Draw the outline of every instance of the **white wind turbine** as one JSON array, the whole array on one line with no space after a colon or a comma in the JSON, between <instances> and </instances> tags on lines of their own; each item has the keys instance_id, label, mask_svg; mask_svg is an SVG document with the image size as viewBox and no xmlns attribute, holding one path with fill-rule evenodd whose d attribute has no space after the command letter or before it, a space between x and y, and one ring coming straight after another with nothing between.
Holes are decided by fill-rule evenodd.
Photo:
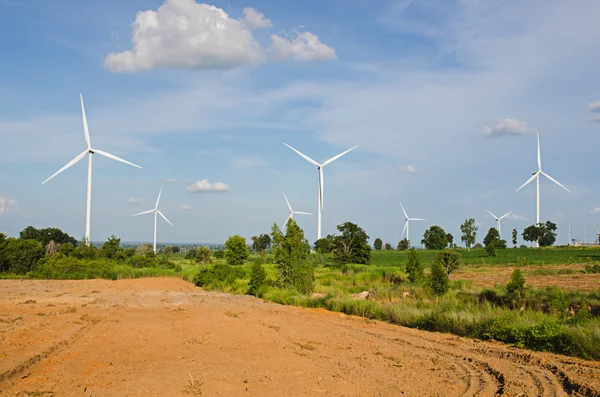
<instances>
[{"instance_id":1,"label":"white wind turbine","mask_svg":"<svg viewBox=\"0 0 600 397\"><path fill-rule=\"evenodd\" d=\"M305 215L314 215L311 213L296 211L294 211L291 206L285 194L286 193L283 193L285 200L290 211L290 213L283 225L284 226L286 226L290 219L293 219L294 214Z\"/></svg>"},{"instance_id":2,"label":"white wind turbine","mask_svg":"<svg viewBox=\"0 0 600 397\"><path fill-rule=\"evenodd\" d=\"M132 216L136 216L145 214L154 213L154 232L153 249L156 254L156 245L157 225L157 215L159 215L168 223L172 226L174 225L158 210L158 206L161 196L162 191L162 187L161 187L156 203L155 208L150 210L135 214Z\"/></svg>"},{"instance_id":3,"label":"white wind turbine","mask_svg":"<svg viewBox=\"0 0 600 397\"><path fill-rule=\"evenodd\" d=\"M324 194L323 189L324 191L323 167L329 164L353 150L357 148L359 145L352 147L352 148L329 159L321 164L295 149L286 143L283 144L294 151L306 160L312 164L316 165L319 173L318 194L318 221L317 240L321 238L321 224L323 204Z\"/></svg>"},{"instance_id":4,"label":"white wind turbine","mask_svg":"<svg viewBox=\"0 0 600 397\"><path fill-rule=\"evenodd\" d=\"M526 181L523 185L516 190L517 192L530 183L535 179L536 181L536 224L540 224L540 187L539 183L541 174L550 180L570 193L570 191L556 180L547 174L542 171L541 162L540 143L539 136L539 132L537 132L537 139L538 149L537 153L538 167L538 171L532 173L532 177Z\"/></svg>"},{"instance_id":5,"label":"white wind turbine","mask_svg":"<svg viewBox=\"0 0 600 397\"><path fill-rule=\"evenodd\" d=\"M82 96L80 93L80 98L81 104L83 125L85 138L88 147L80 154L51 176L41 184L44 184L57 175L78 162L88 154L88 172L87 195L86 222L85 238L86 244L90 244L91 214L91 200L92 178L92 155L97 154L141 169L141 167L104 151L92 148L91 145L89 133Z\"/></svg>"},{"instance_id":6,"label":"white wind turbine","mask_svg":"<svg viewBox=\"0 0 600 397\"><path fill-rule=\"evenodd\" d=\"M409 222L412 221L424 221L427 219L419 218L410 218L404 208L401 202L400 203L401 207L405 216L405 221L406 221L402 234L400 238L402 239L402 237L406 231L406 238L410 245L409 232Z\"/></svg>"},{"instance_id":7,"label":"white wind turbine","mask_svg":"<svg viewBox=\"0 0 600 397\"><path fill-rule=\"evenodd\" d=\"M496 228L498 231L500 239L501 237L501 220L510 214L512 213L510 212L509 212L505 214L500 217L495 216L492 212L486 209L486 211L495 219L497 226L496 224Z\"/></svg>"}]
</instances>

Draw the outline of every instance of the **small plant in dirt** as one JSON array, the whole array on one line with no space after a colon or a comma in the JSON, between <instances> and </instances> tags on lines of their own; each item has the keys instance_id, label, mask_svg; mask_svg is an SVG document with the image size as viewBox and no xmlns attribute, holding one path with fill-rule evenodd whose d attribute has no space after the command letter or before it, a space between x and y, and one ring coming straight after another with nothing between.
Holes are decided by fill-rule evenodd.
<instances>
[{"instance_id":1,"label":"small plant in dirt","mask_svg":"<svg viewBox=\"0 0 600 397\"><path fill-rule=\"evenodd\" d=\"M434 263L439 263L441 267L445 270L446 274L449 275L453 271L457 269L461 266L462 262L462 256L457 252L453 250L445 250L435 254L434 259Z\"/></svg>"},{"instance_id":2,"label":"small plant in dirt","mask_svg":"<svg viewBox=\"0 0 600 397\"><path fill-rule=\"evenodd\" d=\"M196 249L195 259L194 257L196 263L200 263L205 264L212 263L211 252L209 248L205 246L203 246Z\"/></svg>"},{"instance_id":3,"label":"small plant in dirt","mask_svg":"<svg viewBox=\"0 0 600 397\"><path fill-rule=\"evenodd\" d=\"M249 295L259 296L261 289L265 283L267 275L265 270L260 260L254 260L251 271L251 276L247 293Z\"/></svg>"},{"instance_id":4,"label":"small plant in dirt","mask_svg":"<svg viewBox=\"0 0 600 397\"><path fill-rule=\"evenodd\" d=\"M429 276L429 285L433 291L436 295L440 296L446 293L449 289L450 285L447 273L446 272L439 261L435 261L431 266L431 272Z\"/></svg>"},{"instance_id":5,"label":"small plant in dirt","mask_svg":"<svg viewBox=\"0 0 600 397\"><path fill-rule=\"evenodd\" d=\"M236 235L229 237L225 244L225 259L229 265L236 266L243 265L245 261L249 257L249 253L245 238L239 235Z\"/></svg>"},{"instance_id":6,"label":"small plant in dirt","mask_svg":"<svg viewBox=\"0 0 600 397\"><path fill-rule=\"evenodd\" d=\"M423 279L424 275L423 270L423 266L420 261L419 255L416 250L417 249L412 248L408 254L408 262L406 267L406 271L408 278L411 283L418 283Z\"/></svg>"}]
</instances>

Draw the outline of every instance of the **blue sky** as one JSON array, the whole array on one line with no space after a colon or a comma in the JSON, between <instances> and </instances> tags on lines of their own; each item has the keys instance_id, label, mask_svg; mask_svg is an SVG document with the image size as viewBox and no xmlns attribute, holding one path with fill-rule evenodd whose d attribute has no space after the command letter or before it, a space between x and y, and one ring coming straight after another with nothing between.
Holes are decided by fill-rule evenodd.
<instances>
[{"instance_id":1,"label":"blue sky","mask_svg":"<svg viewBox=\"0 0 600 397\"><path fill-rule=\"evenodd\" d=\"M0 68L0 230L14 236L27 225L58 227L79 238L84 234L87 165L82 161L44 185L40 184L85 148L78 94L83 92L92 145L145 167L142 171L95 155L93 180L92 241L102 240L114 234L128 241L152 240L152 219L130 215L153 207L160 186L165 186L160 208L175 226L159 223L158 240L174 242L223 242L230 234L253 235L268 232L273 222L283 223L288 213L282 192L286 193L295 210L317 212L317 169L284 146L286 142L320 162L358 144L359 148L325 168L323 235L335 232L335 226L347 220L360 224L370 236L392 242L400 237L404 222L398 200L402 201L411 216L429 219L411 224L411 241L419 241L425 228L436 223L459 236L459 225L469 216L478 220L480 240L494 223L485 208L495 213L514 212L503 224L504 238L514 226L520 231L535 221L534 184L515 192L536 168L536 130L540 130L543 169L570 189L571 195L545 179L541 184L541 218L559 224L559 243L566 243L569 223L573 238L582 238L584 225L590 240L600 219L600 203L594 165L600 125L600 55L598 48L600 4L596 1L421 0L407 1L216 1L206 4L190 0L126 1L107 0L35 2L0 0L0 31L3 53ZM311 242L316 238L316 215L296 218ZM229 186L225 191L190 192L188 187L206 179L200 186Z\"/></svg>"}]
</instances>

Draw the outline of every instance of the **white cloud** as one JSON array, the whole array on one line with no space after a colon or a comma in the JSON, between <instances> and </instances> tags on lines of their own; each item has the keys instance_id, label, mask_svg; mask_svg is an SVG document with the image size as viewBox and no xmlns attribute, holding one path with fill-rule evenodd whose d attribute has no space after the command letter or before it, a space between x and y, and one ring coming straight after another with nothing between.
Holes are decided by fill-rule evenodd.
<instances>
[{"instance_id":1,"label":"white cloud","mask_svg":"<svg viewBox=\"0 0 600 397\"><path fill-rule=\"evenodd\" d=\"M275 34L271 36L272 42L269 51L273 59L279 60L290 59L298 61L317 61L334 60L338 59L335 50L322 43L317 35L305 31L303 32L294 32L289 38L285 38L279 35Z\"/></svg>"},{"instance_id":2,"label":"white cloud","mask_svg":"<svg viewBox=\"0 0 600 397\"><path fill-rule=\"evenodd\" d=\"M265 28L273 26L273 24L270 19L266 18L264 14L258 12L252 8L246 8L243 10L244 16L242 22L250 29L256 29Z\"/></svg>"},{"instance_id":3,"label":"white cloud","mask_svg":"<svg viewBox=\"0 0 600 397\"><path fill-rule=\"evenodd\" d=\"M398 166L390 166L391 171L392 170L396 170L409 173L415 173L419 171L414 166L409 164L410 165Z\"/></svg>"},{"instance_id":4,"label":"white cloud","mask_svg":"<svg viewBox=\"0 0 600 397\"><path fill-rule=\"evenodd\" d=\"M589 119L589 121L594 122L600 122L600 114L596 114L592 116Z\"/></svg>"},{"instance_id":5,"label":"white cloud","mask_svg":"<svg viewBox=\"0 0 600 397\"><path fill-rule=\"evenodd\" d=\"M588 107L590 111L595 112L600 112L600 101L595 101L597 102L593 102L589 103Z\"/></svg>"},{"instance_id":6,"label":"white cloud","mask_svg":"<svg viewBox=\"0 0 600 397\"><path fill-rule=\"evenodd\" d=\"M185 204L180 204L182 205L173 206L173 209L184 211L190 211L194 209L190 206Z\"/></svg>"},{"instance_id":7,"label":"white cloud","mask_svg":"<svg viewBox=\"0 0 600 397\"><path fill-rule=\"evenodd\" d=\"M259 44L254 38L249 28L239 21L233 19L222 9L206 4L200 4L192 0L165 0L164 4L159 7L157 11L149 10L138 13L134 22L132 38L133 49L119 53L110 53L105 60L105 67L112 72L129 72L164 67L177 67L207 69L228 69L243 65L262 61L263 54Z\"/></svg>"},{"instance_id":8,"label":"white cloud","mask_svg":"<svg viewBox=\"0 0 600 397\"><path fill-rule=\"evenodd\" d=\"M512 213L508 215L505 219L510 220L525 220L526 218L522 216L515 213Z\"/></svg>"},{"instance_id":9,"label":"white cloud","mask_svg":"<svg viewBox=\"0 0 600 397\"><path fill-rule=\"evenodd\" d=\"M7 198L3 196L0 196L0 214L7 213L14 209L14 207L16 207L18 203L16 200Z\"/></svg>"},{"instance_id":10,"label":"white cloud","mask_svg":"<svg viewBox=\"0 0 600 397\"><path fill-rule=\"evenodd\" d=\"M535 130L531 129L525 122L515 119L506 118L493 126L484 126L483 135L489 137L497 137L509 135L515 136L519 135L534 134Z\"/></svg>"},{"instance_id":11,"label":"white cloud","mask_svg":"<svg viewBox=\"0 0 600 397\"><path fill-rule=\"evenodd\" d=\"M222 182L209 183L207 179L199 180L187 186L186 189L189 192L195 193L216 192L225 192L231 190L230 186Z\"/></svg>"},{"instance_id":12,"label":"white cloud","mask_svg":"<svg viewBox=\"0 0 600 397\"><path fill-rule=\"evenodd\" d=\"M592 214L600 214L600 207L596 207L591 211L589 212Z\"/></svg>"},{"instance_id":13,"label":"white cloud","mask_svg":"<svg viewBox=\"0 0 600 397\"><path fill-rule=\"evenodd\" d=\"M128 198L127 201L128 204L137 205L141 205L143 202L141 198L135 198L131 197L133 198Z\"/></svg>"},{"instance_id":14,"label":"white cloud","mask_svg":"<svg viewBox=\"0 0 600 397\"><path fill-rule=\"evenodd\" d=\"M177 179L175 178L165 178L164 181L166 183L176 183L177 181Z\"/></svg>"}]
</instances>

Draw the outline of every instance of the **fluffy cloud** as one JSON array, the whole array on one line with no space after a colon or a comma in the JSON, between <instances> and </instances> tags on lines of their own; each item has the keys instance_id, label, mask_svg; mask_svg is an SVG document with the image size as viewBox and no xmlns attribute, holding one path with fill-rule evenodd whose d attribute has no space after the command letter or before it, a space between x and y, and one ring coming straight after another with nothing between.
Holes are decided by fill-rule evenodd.
<instances>
[{"instance_id":1,"label":"fluffy cloud","mask_svg":"<svg viewBox=\"0 0 600 397\"><path fill-rule=\"evenodd\" d=\"M185 204L180 204L182 205L173 206L173 209L184 211L190 211L194 209L190 206Z\"/></svg>"},{"instance_id":2,"label":"fluffy cloud","mask_svg":"<svg viewBox=\"0 0 600 397\"><path fill-rule=\"evenodd\" d=\"M200 4L193 0L166 0L157 10L149 10L138 13L133 24L132 41L133 49L118 53L110 53L104 61L105 69L114 72L129 72L159 68L229 69L249 64L256 64L265 60L264 50L252 34L253 29L272 27L272 22L262 14L251 8L244 9L244 17L240 20L232 19L223 9L207 4ZM288 40L276 35L272 36L273 43L270 49L276 59L315 60L337 59L334 50L321 43L317 36L308 32L303 32Z\"/></svg>"},{"instance_id":3,"label":"fluffy cloud","mask_svg":"<svg viewBox=\"0 0 600 397\"><path fill-rule=\"evenodd\" d=\"M418 171L415 166L408 164L410 165L400 166L393 166L389 168L393 170L398 170L404 172L411 173L415 173Z\"/></svg>"},{"instance_id":4,"label":"fluffy cloud","mask_svg":"<svg viewBox=\"0 0 600 397\"><path fill-rule=\"evenodd\" d=\"M165 178L164 181L166 183L176 183L177 181L177 179L175 178Z\"/></svg>"},{"instance_id":5,"label":"fluffy cloud","mask_svg":"<svg viewBox=\"0 0 600 397\"><path fill-rule=\"evenodd\" d=\"M272 58L279 60L290 59L298 61L321 61L338 59L335 50L322 43L316 35L306 32L295 32L289 39L276 34L271 36L272 44L269 49Z\"/></svg>"},{"instance_id":6,"label":"fluffy cloud","mask_svg":"<svg viewBox=\"0 0 600 397\"><path fill-rule=\"evenodd\" d=\"M265 28L273 26L272 22L261 13L257 12L254 8L246 8L243 10L244 14L243 23L250 29L256 29Z\"/></svg>"},{"instance_id":7,"label":"fluffy cloud","mask_svg":"<svg viewBox=\"0 0 600 397\"><path fill-rule=\"evenodd\" d=\"M211 183L206 179L198 180L190 185L187 186L186 189L189 192L195 193L216 192L225 192L231 190L230 186L222 182Z\"/></svg>"},{"instance_id":8,"label":"fluffy cloud","mask_svg":"<svg viewBox=\"0 0 600 397\"><path fill-rule=\"evenodd\" d=\"M525 122L515 119L506 118L493 126L484 126L483 135L489 137L497 137L509 135L515 136L519 135L534 134L535 130L531 129Z\"/></svg>"},{"instance_id":9,"label":"fluffy cloud","mask_svg":"<svg viewBox=\"0 0 600 397\"><path fill-rule=\"evenodd\" d=\"M128 198L127 201L128 204L137 205L141 205L143 202L141 198Z\"/></svg>"},{"instance_id":10,"label":"fluffy cloud","mask_svg":"<svg viewBox=\"0 0 600 397\"><path fill-rule=\"evenodd\" d=\"M16 200L10 199L3 196L0 196L0 214L6 213L11 211L18 203Z\"/></svg>"}]
</instances>

